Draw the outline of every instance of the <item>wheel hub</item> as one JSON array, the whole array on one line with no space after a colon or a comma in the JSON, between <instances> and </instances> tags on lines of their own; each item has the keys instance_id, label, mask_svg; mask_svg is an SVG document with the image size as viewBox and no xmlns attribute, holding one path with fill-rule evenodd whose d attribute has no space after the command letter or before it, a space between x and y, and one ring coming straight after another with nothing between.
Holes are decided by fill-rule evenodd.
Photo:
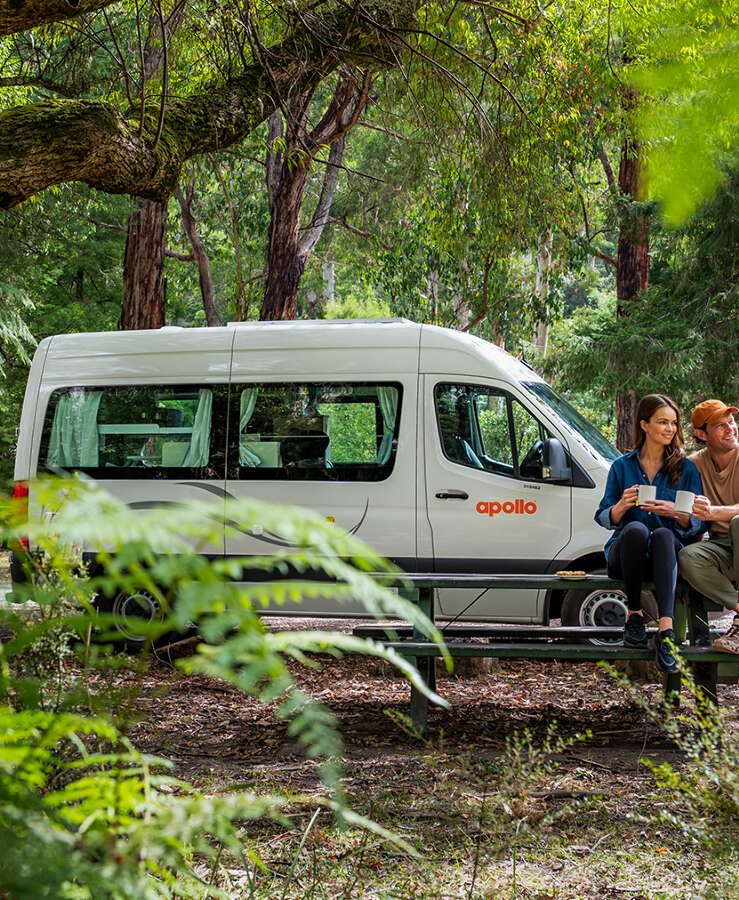
<instances>
[{"instance_id":1,"label":"wheel hub","mask_svg":"<svg viewBox=\"0 0 739 900\"><path fill-rule=\"evenodd\" d=\"M113 603L112 612L116 618L115 627L126 640L143 643L146 638L145 631L145 626L153 622L159 617L160 611L159 603L151 593L143 589L132 594L118 594Z\"/></svg>"},{"instance_id":2,"label":"wheel hub","mask_svg":"<svg viewBox=\"0 0 739 900\"><path fill-rule=\"evenodd\" d=\"M622 592L613 590L594 592L587 597L581 606L579 615L580 625L602 627L623 628L627 614L627 605L625 596ZM593 639L593 643L616 643L618 639Z\"/></svg>"}]
</instances>

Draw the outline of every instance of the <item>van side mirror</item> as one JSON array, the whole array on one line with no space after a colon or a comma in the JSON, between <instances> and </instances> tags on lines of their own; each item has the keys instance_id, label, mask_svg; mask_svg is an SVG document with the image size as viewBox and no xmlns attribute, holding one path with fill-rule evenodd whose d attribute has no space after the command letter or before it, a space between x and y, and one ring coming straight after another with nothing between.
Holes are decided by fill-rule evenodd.
<instances>
[{"instance_id":1,"label":"van side mirror","mask_svg":"<svg viewBox=\"0 0 739 900\"><path fill-rule=\"evenodd\" d=\"M544 441L542 476L545 480L556 483L572 483L572 470L569 455L559 440L555 438L549 438Z\"/></svg>"}]
</instances>

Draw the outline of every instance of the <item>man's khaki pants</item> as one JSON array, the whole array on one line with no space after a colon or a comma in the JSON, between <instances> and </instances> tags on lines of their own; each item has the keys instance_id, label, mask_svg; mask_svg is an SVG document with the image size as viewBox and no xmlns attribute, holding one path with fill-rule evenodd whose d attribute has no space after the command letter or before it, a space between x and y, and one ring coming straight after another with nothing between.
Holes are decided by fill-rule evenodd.
<instances>
[{"instance_id":1,"label":"man's khaki pants","mask_svg":"<svg viewBox=\"0 0 739 900\"><path fill-rule=\"evenodd\" d=\"M729 535L716 537L689 545L681 550L678 557L680 574L698 593L730 610L735 610L739 602L737 587L739 583L739 515L730 520Z\"/></svg>"}]
</instances>

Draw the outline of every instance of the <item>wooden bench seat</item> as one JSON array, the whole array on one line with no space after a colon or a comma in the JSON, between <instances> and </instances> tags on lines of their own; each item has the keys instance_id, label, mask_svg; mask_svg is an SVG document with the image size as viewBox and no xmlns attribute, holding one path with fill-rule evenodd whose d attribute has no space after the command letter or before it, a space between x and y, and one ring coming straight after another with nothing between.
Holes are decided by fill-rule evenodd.
<instances>
[{"instance_id":1,"label":"wooden bench seat","mask_svg":"<svg viewBox=\"0 0 739 900\"><path fill-rule=\"evenodd\" d=\"M622 583L603 575L590 575L577 580L555 575L487 575L415 573L390 578L380 573L377 578L385 583L397 585L400 594L416 602L442 633L446 647L452 657L469 657L556 660L573 662L586 661L650 660L655 657L652 649L642 650L625 647L616 642L624 636L621 628L558 627L519 625L436 622L434 596L435 589L448 588L569 590L575 585L580 589L623 589ZM691 667L695 681L708 699L716 702L718 683L733 683L739 680L739 657L705 648L685 645L686 637L693 635L697 628L696 617L706 618L706 608L684 583L679 582L676 597L674 629L682 657ZM355 635L377 640L413 661L426 685L433 690L437 689L435 659L442 656L438 646L408 624L387 623L359 626L353 630ZM422 692L411 686L411 716L415 728L422 734L427 730L428 700ZM667 693L680 694L680 675L664 675L664 688Z\"/></svg>"}]
</instances>

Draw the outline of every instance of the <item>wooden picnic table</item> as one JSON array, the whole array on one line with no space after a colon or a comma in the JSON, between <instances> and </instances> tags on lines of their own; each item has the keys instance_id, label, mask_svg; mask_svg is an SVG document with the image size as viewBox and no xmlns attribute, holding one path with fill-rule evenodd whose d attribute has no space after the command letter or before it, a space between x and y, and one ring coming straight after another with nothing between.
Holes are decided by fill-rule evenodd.
<instances>
[{"instance_id":1,"label":"wooden picnic table","mask_svg":"<svg viewBox=\"0 0 739 900\"><path fill-rule=\"evenodd\" d=\"M569 590L575 585L580 589L623 589L623 583L603 575L590 575L577 579L554 575L404 573L394 576L377 573L377 579L396 586L401 595L415 602L442 633L446 647L452 657L517 658L568 661L652 660L654 651L629 648L616 643L624 635L620 628L525 626L500 624L456 623L445 625L437 622L434 598L436 589L449 588ZM733 683L739 680L739 656L717 652L707 647L685 646L686 637L695 633L695 613L705 611L684 582L678 582L674 621L675 636L682 656L691 667L694 679L708 700L717 703L717 683L722 682ZM439 646L410 625L396 624L361 625L354 629L354 635L376 639L412 660L426 685L436 691L436 659L442 656ZM426 732L428 718L428 699L423 692L411 685L411 716L414 726L421 735ZM679 673L664 676L664 689L667 694L679 695L681 682Z\"/></svg>"}]
</instances>

